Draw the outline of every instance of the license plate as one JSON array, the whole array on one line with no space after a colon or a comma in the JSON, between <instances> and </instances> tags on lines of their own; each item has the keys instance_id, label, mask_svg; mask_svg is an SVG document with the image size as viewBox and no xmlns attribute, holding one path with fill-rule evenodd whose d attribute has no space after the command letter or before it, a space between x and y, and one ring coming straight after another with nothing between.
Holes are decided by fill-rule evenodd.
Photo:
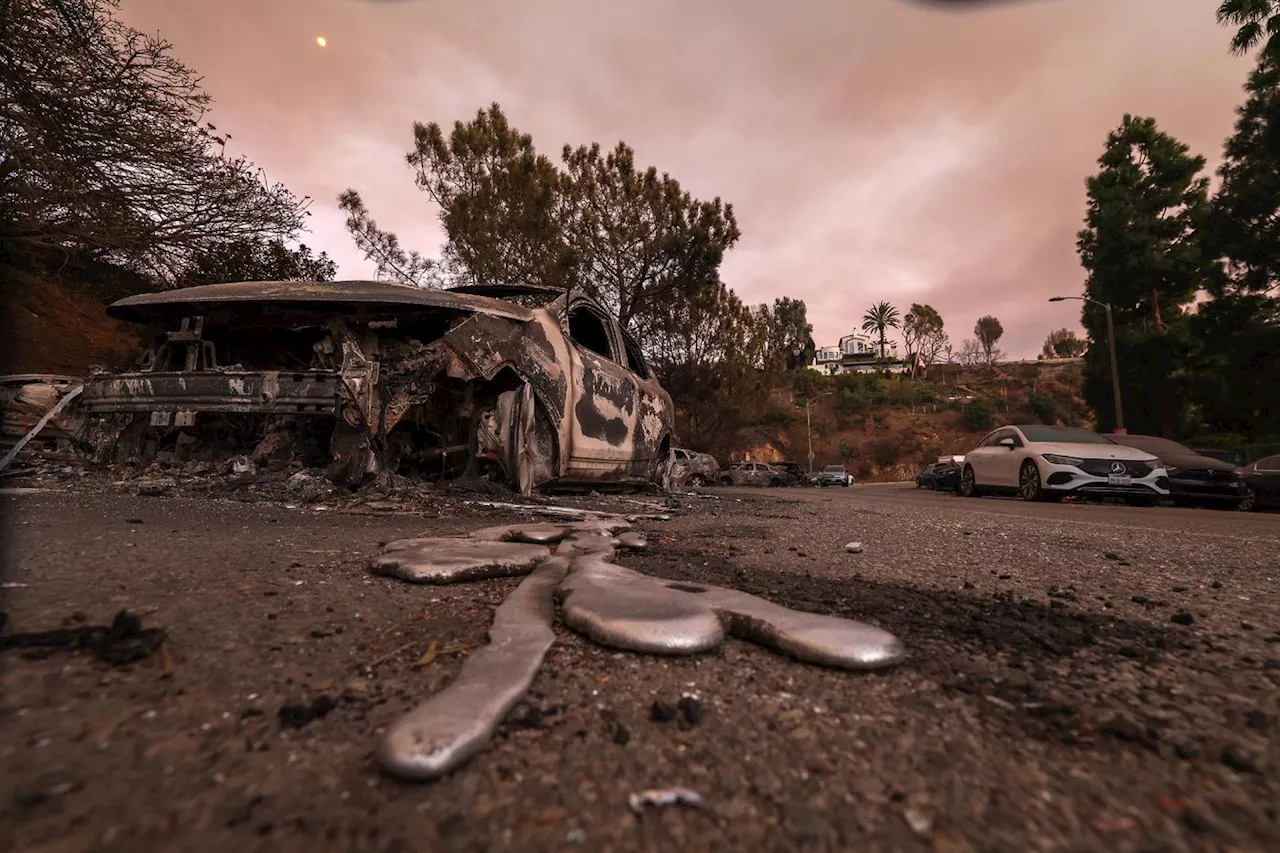
<instances>
[{"instance_id":1,"label":"license plate","mask_svg":"<svg viewBox=\"0 0 1280 853\"><path fill-rule=\"evenodd\" d=\"M1132 483L1132 477L1129 475L1110 475L1108 478L1108 484L1112 486L1130 486Z\"/></svg>"}]
</instances>

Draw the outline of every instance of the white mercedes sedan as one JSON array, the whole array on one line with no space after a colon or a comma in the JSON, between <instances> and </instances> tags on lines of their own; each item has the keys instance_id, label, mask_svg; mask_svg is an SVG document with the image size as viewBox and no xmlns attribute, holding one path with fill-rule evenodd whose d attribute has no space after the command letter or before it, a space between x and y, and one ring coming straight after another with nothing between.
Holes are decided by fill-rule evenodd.
<instances>
[{"instance_id":1,"label":"white mercedes sedan","mask_svg":"<svg viewBox=\"0 0 1280 853\"><path fill-rule=\"evenodd\" d=\"M1163 461L1148 452L1120 445L1101 435L1082 428L1037 425L1004 426L991 432L975 448L966 454L958 491L961 496L973 497L985 494L1017 494L1025 500L1056 500L1069 495L1118 498L1134 505L1154 505L1169 493L1169 482Z\"/></svg>"}]
</instances>

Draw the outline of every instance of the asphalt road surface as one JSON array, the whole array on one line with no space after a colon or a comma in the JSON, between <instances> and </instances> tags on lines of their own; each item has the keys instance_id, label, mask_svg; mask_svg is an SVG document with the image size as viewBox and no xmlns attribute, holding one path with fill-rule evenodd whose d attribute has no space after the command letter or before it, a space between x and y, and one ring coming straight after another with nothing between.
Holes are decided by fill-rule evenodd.
<instances>
[{"instance_id":1,"label":"asphalt road surface","mask_svg":"<svg viewBox=\"0 0 1280 853\"><path fill-rule=\"evenodd\" d=\"M372 757L378 733L390 720L449 683L468 650L483 644L492 611L517 580L419 588L368 574L367 563L382 541L429 532L449 534L532 516L420 495L361 505L356 498L299 505L262 490L195 485L150 498L127 486L74 480L0 492L5 548L4 635L107 623L124 607L167 633L163 651L134 662L106 662L85 651L31 648L0 651L0 850L609 850L1160 851L1280 849L1280 598L1280 516L1194 510L1028 504L1002 499L963 500L891 485L822 490L726 490L681 501L672 520L642 524L653 549L620 562L655 576L734 587L793 608L867 621L897 633L910 652L892 671L859 674L806 665L740 640L696 658L662 658L604 649L556 624L557 639L528 695L485 750L454 774L429 786L398 783L379 773ZM633 815L629 794L673 785L695 789L709 809L666 808ZM673 706L688 693L701 703L698 718L653 719L654 702Z\"/></svg>"}]
</instances>

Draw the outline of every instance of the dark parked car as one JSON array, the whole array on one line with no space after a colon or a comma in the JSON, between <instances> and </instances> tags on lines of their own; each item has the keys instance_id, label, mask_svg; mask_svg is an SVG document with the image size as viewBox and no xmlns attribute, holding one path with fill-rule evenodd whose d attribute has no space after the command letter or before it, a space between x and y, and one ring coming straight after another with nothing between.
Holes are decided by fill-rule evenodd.
<instances>
[{"instance_id":1,"label":"dark parked car","mask_svg":"<svg viewBox=\"0 0 1280 853\"><path fill-rule=\"evenodd\" d=\"M1212 458L1238 466L1243 466L1247 464L1247 459L1244 453L1238 450L1216 449L1192 449L1195 453Z\"/></svg>"},{"instance_id":2,"label":"dark parked car","mask_svg":"<svg viewBox=\"0 0 1280 853\"><path fill-rule=\"evenodd\" d=\"M832 486L840 486L847 487L851 485L853 481L853 477L843 465L830 465L825 467L819 475L818 480L818 485L823 487Z\"/></svg>"},{"instance_id":3,"label":"dark parked car","mask_svg":"<svg viewBox=\"0 0 1280 853\"><path fill-rule=\"evenodd\" d=\"M934 462L920 472L916 479L917 488L926 488L937 491L957 491L959 484L961 467L960 463L953 460Z\"/></svg>"},{"instance_id":4,"label":"dark parked car","mask_svg":"<svg viewBox=\"0 0 1280 853\"><path fill-rule=\"evenodd\" d=\"M1240 508L1247 511L1253 511L1265 506L1280 506L1280 455L1273 455L1259 460L1239 470L1246 487L1245 496L1240 504Z\"/></svg>"},{"instance_id":5,"label":"dark parked car","mask_svg":"<svg viewBox=\"0 0 1280 853\"><path fill-rule=\"evenodd\" d=\"M1245 497L1246 487L1236 465L1217 458L1204 455L1173 441L1158 437L1123 434L1109 434L1108 439L1156 455L1163 463L1168 475L1170 496L1177 506L1190 506L1202 503L1227 503L1235 506Z\"/></svg>"}]
</instances>

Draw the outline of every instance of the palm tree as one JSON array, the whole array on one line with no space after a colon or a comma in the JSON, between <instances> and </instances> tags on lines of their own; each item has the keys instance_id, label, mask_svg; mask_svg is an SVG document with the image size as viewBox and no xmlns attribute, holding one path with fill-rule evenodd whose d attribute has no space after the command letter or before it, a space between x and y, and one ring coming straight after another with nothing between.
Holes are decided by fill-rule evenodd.
<instances>
[{"instance_id":1,"label":"palm tree","mask_svg":"<svg viewBox=\"0 0 1280 853\"><path fill-rule=\"evenodd\" d=\"M1274 58L1280 58L1280 0L1223 0L1217 10L1217 19L1220 24L1238 27L1231 43L1232 53L1243 54L1261 44L1263 53Z\"/></svg>"},{"instance_id":2,"label":"palm tree","mask_svg":"<svg viewBox=\"0 0 1280 853\"><path fill-rule=\"evenodd\" d=\"M877 332L879 339L879 358L883 361L886 357L886 330L891 327L898 328L900 317L898 310L889 303L882 301L871 306L863 317L862 330L866 332Z\"/></svg>"}]
</instances>

